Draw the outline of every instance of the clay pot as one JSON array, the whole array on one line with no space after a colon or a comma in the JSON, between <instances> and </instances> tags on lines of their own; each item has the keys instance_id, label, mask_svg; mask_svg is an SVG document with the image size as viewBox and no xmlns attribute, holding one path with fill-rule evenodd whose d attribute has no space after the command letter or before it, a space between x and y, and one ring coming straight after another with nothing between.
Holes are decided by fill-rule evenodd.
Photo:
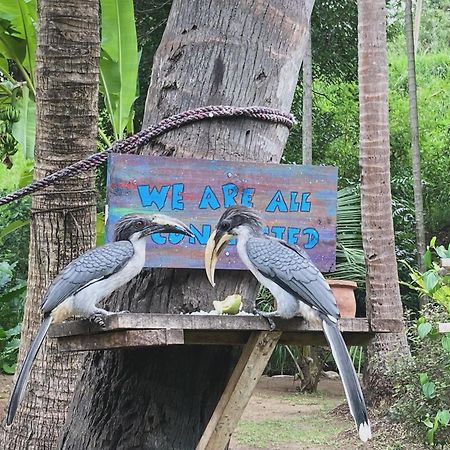
<instances>
[{"instance_id":1,"label":"clay pot","mask_svg":"<svg viewBox=\"0 0 450 450\"><path fill-rule=\"evenodd\" d=\"M342 318L355 318L356 312L356 301L354 291L358 284L352 281L342 280L327 280L328 283L336 299L340 314Z\"/></svg>"}]
</instances>

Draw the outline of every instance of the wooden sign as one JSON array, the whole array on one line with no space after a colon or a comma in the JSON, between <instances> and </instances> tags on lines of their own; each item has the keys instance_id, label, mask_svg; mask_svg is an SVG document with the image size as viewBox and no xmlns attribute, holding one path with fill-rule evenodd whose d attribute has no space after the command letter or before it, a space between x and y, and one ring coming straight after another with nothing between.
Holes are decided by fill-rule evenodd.
<instances>
[{"instance_id":1,"label":"wooden sign","mask_svg":"<svg viewBox=\"0 0 450 450\"><path fill-rule=\"evenodd\" d=\"M326 272L334 270L336 250L337 169L333 167L272 164L210 160L182 159L178 158L112 154L109 159L107 186L108 216L106 230L108 241L112 238L114 225L120 217L131 212L146 213L160 212L177 218L188 224L195 237L173 234L169 235L159 234L152 235L148 238L146 267L204 268L204 249L211 232L226 207L237 204L245 205L259 211L265 224L265 233L298 245L306 250L319 269ZM235 249L235 243L231 242L221 255L217 268L244 269Z\"/></svg>"}]
</instances>

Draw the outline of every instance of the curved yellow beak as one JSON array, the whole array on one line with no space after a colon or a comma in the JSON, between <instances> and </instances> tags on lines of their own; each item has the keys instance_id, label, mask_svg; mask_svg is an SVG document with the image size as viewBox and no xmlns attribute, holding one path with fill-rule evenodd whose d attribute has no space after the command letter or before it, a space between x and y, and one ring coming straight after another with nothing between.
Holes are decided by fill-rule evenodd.
<instances>
[{"instance_id":1,"label":"curved yellow beak","mask_svg":"<svg viewBox=\"0 0 450 450\"><path fill-rule=\"evenodd\" d=\"M215 286L214 276L215 270L216 265L220 254L223 249L227 244L234 236L228 233L218 232L216 228L211 235L207 243L205 251L205 268L208 279L212 286Z\"/></svg>"}]
</instances>

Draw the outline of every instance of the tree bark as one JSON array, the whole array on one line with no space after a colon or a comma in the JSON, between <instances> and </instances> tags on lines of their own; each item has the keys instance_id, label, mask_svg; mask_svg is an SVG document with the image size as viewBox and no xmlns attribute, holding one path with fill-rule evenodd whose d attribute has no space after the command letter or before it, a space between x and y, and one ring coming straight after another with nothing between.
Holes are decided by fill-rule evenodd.
<instances>
[{"instance_id":1,"label":"tree bark","mask_svg":"<svg viewBox=\"0 0 450 450\"><path fill-rule=\"evenodd\" d=\"M390 178L390 158L387 91L388 87L386 33L386 13L384 0L358 0L359 70L360 134L361 200L363 245L366 258L367 274L366 281L367 303L367 315L371 319L403 318L397 271L391 201ZM367 350L367 368L365 376L368 400L375 400L380 396L386 396L391 392L385 376L385 363L390 353L395 351L395 357L402 357L410 352L405 333L377 334Z\"/></svg>"},{"instance_id":2,"label":"tree bark","mask_svg":"<svg viewBox=\"0 0 450 450\"><path fill-rule=\"evenodd\" d=\"M38 36L36 81L37 85L37 125L35 155L35 176L39 179L96 151L99 37L98 32L98 1L89 0L84 2L63 0L58 1L40 0L38 13L40 28ZM41 298L52 279L65 265L95 243L95 229L96 195L94 187L94 174L90 172L73 178L33 195L28 285L19 360L23 359L40 321L40 310ZM12 427L2 432L0 448L20 450L53 449L65 420L66 408L72 395L81 356L58 353L55 341L45 342L37 358L31 374L27 391Z\"/></svg>"},{"instance_id":3,"label":"tree bark","mask_svg":"<svg viewBox=\"0 0 450 450\"><path fill-rule=\"evenodd\" d=\"M305 32L313 4L313 0L241 1L210 1L207 5L199 0L188 2L176 0L173 4L162 41L155 56L151 82L148 92L144 126L171 114L207 104L226 104L238 106L263 105L289 110L297 80L303 53ZM87 360L81 382L77 387L60 449L194 449L223 390L237 356L231 347L183 346L178 347L93 353ZM216 289L210 288L203 270L155 270L144 270L136 279L111 299L112 308L143 312L189 312L199 309L210 310L213 300L222 299L230 293L241 292L247 309L253 304L257 287L255 280L246 272L220 272ZM166 135L146 149L147 153L181 157L278 162L288 135L287 129L278 125L243 119L229 119L194 124Z\"/></svg>"},{"instance_id":4,"label":"tree bark","mask_svg":"<svg viewBox=\"0 0 450 450\"><path fill-rule=\"evenodd\" d=\"M312 63L311 40L311 30L309 27L306 40L305 54L303 61L303 97L302 120L302 164L306 165L308 164L312 164L312 91Z\"/></svg>"},{"instance_id":5,"label":"tree bark","mask_svg":"<svg viewBox=\"0 0 450 450\"><path fill-rule=\"evenodd\" d=\"M425 267L423 261L423 257L426 248L425 237L424 212L423 203L423 193L421 175L421 166L419 136L419 126L417 104L417 91L415 61L415 50L412 17L412 0L405 0L405 28L408 68L408 85L409 107L409 113L411 144L413 184L416 224L415 222L418 266L421 272L425 272ZM421 298L421 304L426 303L425 298Z\"/></svg>"}]
</instances>

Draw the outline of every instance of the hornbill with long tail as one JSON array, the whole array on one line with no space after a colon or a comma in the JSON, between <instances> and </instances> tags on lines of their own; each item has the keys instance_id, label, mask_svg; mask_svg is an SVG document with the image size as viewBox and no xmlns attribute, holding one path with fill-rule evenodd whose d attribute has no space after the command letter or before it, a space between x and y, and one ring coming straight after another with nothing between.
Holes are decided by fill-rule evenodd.
<instances>
[{"instance_id":1,"label":"hornbill with long tail","mask_svg":"<svg viewBox=\"0 0 450 450\"><path fill-rule=\"evenodd\" d=\"M367 411L360 384L345 343L338 327L339 311L334 297L329 286L322 275L304 251L283 241L263 234L261 218L254 212L245 206L233 206L225 210L208 241L205 252L205 268L209 280L214 287L214 272L219 255L230 239L237 238L237 251L240 258L261 284L270 290L277 302L277 311L269 312L255 311L270 320L272 330L274 325L272 317L276 316L288 319L300 314L309 322L317 322L321 324L341 376L350 411L355 421L360 439L364 442L371 438L371 429Z\"/></svg>"},{"instance_id":2,"label":"hornbill with long tail","mask_svg":"<svg viewBox=\"0 0 450 450\"><path fill-rule=\"evenodd\" d=\"M52 322L61 322L71 317L76 316L87 318L103 326L105 317L113 313L97 307L97 303L108 296L114 291L134 278L143 268L145 261L146 240L149 235L155 233L180 233L185 235L192 236L191 232L183 222L160 214L149 215L129 214L118 220L115 227L114 242L89 250L68 264L55 278L48 289L43 299L41 308L43 315L43 320L25 358L11 396L7 412L6 425L11 424L23 395L33 362Z\"/></svg>"}]
</instances>

